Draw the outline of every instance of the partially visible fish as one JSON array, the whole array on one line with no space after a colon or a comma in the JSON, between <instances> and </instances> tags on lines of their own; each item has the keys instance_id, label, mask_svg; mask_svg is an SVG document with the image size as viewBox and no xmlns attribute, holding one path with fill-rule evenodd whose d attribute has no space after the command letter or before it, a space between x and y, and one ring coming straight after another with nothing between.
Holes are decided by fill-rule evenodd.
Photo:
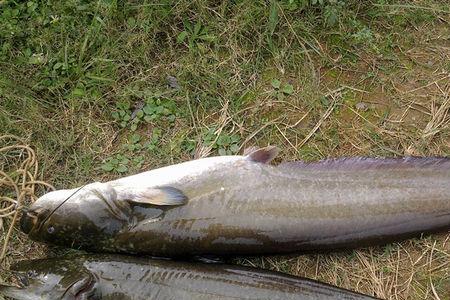
<instances>
[{"instance_id":1,"label":"partially visible fish","mask_svg":"<svg viewBox=\"0 0 450 300\"><path fill-rule=\"evenodd\" d=\"M174 165L103 183L91 183L79 189L53 191L38 199L21 218L22 230L35 240L96 251L140 253L167 257L201 255L249 255L286 253L359 247L390 242L450 228L450 158L397 158L391 159L357 158L332 159L313 163L293 162L275 166L268 164L277 154L276 148L268 147L256 150L245 156L225 156L200 159Z\"/></svg>"},{"instance_id":2,"label":"partially visible fish","mask_svg":"<svg viewBox=\"0 0 450 300\"><path fill-rule=\"evenodd\" d=\"M248 299L287 300L291 299L306 300L369 300L374 298L319 282L275 272L238 266L200 264L122 256L100 255L85 255L72 258L60 258L24 261L13 267L23 287L0 286L0 294L20 300L40 299L45 300L68 300L83 299L124 300L213 299Z\"/></svg>"}]
</instances>

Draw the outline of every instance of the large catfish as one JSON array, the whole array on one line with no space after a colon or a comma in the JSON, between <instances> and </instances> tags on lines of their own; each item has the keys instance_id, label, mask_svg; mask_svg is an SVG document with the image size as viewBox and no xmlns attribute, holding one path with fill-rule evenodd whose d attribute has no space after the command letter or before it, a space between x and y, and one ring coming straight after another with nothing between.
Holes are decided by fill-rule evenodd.
<instances>
[{"instance_id":1,"label":"large catfish","mask_svg":"<svg viewBox=\"0 0 450 300\"><path fill-rule=\"evenodd\" d=\"M245 156L226 156L205 158L186 162L103 183L91 183L81 188L51 192L38 199L23 216L21 223L23 231L35 240L96 251L139 253L169 257L199 255L248 255L286 253L359 247L390 242L450 228L450 158L395 158L391 159L357 158L333 159L311 163L293 162L274 166L267 163L278 153L274 146L256 150Z\"/></svg>"},{"instance_id":2,"label":"large catfish","mask_svg":"<svg viewBox=\"0 0 450 300\"><path fill-rule=\"evenodd\" d=\"M18 300L80 300L84 299L99 300L149 300L228 299L305 300L369 300L374 298L319 282L307 279L269 271L239 266L223 265L216 264L212 265L149 259L122 256L100 255L86 255L73 257L23 261L12 267L22 287L16 287L0 285L0 293Z\"/></svg>"}]
</instances>

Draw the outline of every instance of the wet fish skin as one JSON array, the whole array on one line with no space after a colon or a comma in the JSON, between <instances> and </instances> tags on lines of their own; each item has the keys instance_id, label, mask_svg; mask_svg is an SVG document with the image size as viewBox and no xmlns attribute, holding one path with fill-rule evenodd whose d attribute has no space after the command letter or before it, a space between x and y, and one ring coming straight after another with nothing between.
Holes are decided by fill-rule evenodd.
<instances>
[{"instance_id":1,"label":"wet fish skin","mask_svg":"<svg viewBox=\"0 0 450 300\"><path fill-rule=\"evenodd\" d=\"M264 148L245 156L230 156L214 157L191 161L150 171L108 182L89 184L76 193L49 217L51 211L76 190L64 190L48 193L36 201L22 219L22 228L32 239L89 250L148 254L167 257L201 255L247 255L287 253L360 247L385 243L450 228L450 158L405 158L391 159L353 158L330 160L313 163L287 163L275 166L266 163L274 156L273 148Z\"/></svg>"},{"instance_id":2,"label":"wet fish skin","mask_svg":"<svg viewBox=\"0 0 450 300\"><path fill-rule=\"evenodd\" d=\"M239 266L200 264L122 256L106 255L83 255L74 257L34 260L22 262L13 267L23 277L27 277L27 285L20 289L13 287L0 286L0 293L18 300L40 299L49 300L62 299L66 300L73 299L133 300L206 299L260 299L274 300L278 299L319 300L335 299L340 300L363 300L376 299L371 297L315 281L280 273Z\"/></svg>"}]
</instances>

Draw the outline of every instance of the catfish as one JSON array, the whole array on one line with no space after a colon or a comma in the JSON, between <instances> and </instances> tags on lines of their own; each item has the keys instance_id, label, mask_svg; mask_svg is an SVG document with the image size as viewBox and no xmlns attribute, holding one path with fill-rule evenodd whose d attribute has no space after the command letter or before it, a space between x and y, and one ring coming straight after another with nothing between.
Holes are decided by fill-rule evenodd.
<instances>
[{"instance_id":1,"label":"catfish","mask_svg":"<svg viewBox=\"0 0 450 300\"><path fill-rule=\"evenodd\" d=\"M91 255L65 257L24 261L18 263L13 267L19 286L0 285L0 294L19 300L79 300L83 299L98 300L156 300L223 299L294 300L367 300L375 298L308 279L265 270L240 266L203 264L112 255Z\"/></svg>"},{"instance_id":2,"label":"catfish","mask_svg":"<svg viewBox=\"0 0 450 300\"><path fill-rule=\"evenodd\" d=\"M255 150L245 155L210 157L185 162L106 182L96 182L74 189L53 191L40 197L21 218L21 228L33 240L93 251L138 254L166 257L213 256L235 256L296 253L350 249L373 245L380 245L450 228L450 159L436 157L370 158L359 157L331 159L315 162L290 162L273 165L269 162L279 153L276 147L269 146Z\"/></svg>"}]
</instances>

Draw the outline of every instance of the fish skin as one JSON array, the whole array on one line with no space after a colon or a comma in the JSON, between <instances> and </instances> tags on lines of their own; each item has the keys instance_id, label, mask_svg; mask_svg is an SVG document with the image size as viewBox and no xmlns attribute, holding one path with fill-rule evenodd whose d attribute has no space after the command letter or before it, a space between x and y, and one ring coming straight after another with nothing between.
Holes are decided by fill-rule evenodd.
<instances>
[{"instance_id":1,"label":"fish skin","mask_svg":"<svg viewBox=\"0 0 450 300\"><path fill-rule=\"evenodd\" d=\"M42 226L22 226L31 239L95 251L138 253L167 257L202 255L224 256L292 253L355 248L386 243L450 228L450 158L399 158L395 159L353 158L327 160L314 163L291 162L275 166L257 161L250 156L225 156L200 159L149 171L104 183L94 183L86 186L65 203L46 221L49 212L76 190L65 190L48 193L36 201L29 209L33 212L43 211L35 223ZM158 195L157 187L169 187L185 196L186 202L181 205L146 205L142 203L141 190L150 189L149 195ZM22 219L22 224L30 224L30 218L27 213ZM53 226L55 230L48 234L48 226ZM259 149L258 156L266 158ZM134 204L133 197L140 198Z\"/></svg>"},{"instance_id":2,"label":"fish skin","mask_svg":"<svg viewBox=\"0 0 450 300\"><path fill-rule=\"evenodd\" d=\"M21 272L25 277L28 272L33 275L27 279L28 285L21 289L10 287L0 286L0 293L18 300L39 299L60 299L147 300L156 299L160 300L179 299L225 299L310 300L367 300L375 298L308 279L265 270L240 266L192 263L112 255L79 255L74 257L58 258L24 261L13 267L17 272Z\"/></svg>"}]
</instances>

